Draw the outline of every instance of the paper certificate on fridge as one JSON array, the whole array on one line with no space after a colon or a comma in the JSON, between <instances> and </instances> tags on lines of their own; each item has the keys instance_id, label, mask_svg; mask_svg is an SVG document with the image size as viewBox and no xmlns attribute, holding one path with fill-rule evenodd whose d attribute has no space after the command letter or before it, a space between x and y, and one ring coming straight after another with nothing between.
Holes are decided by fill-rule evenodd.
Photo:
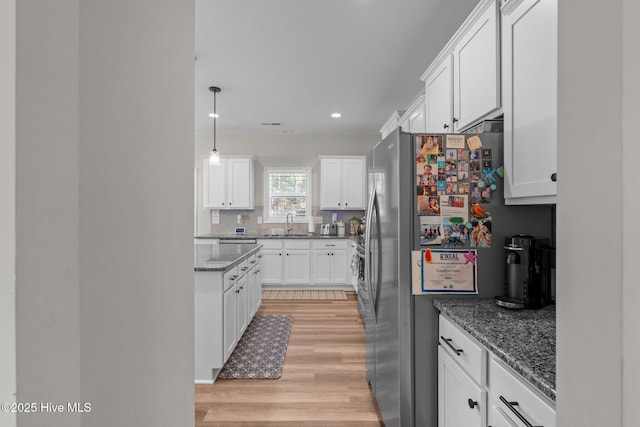
<instances>
[{"instance_id":1,"label":"paper certificate on fridge","mask_svg":"<svg viewBox=\"0 0 640 427\"><path fill-rule=\"evenodd\" d=\"M413 267L413 294L477 294L477 250L471 249L435 249L429 248L418 251L414 251L412 255Z\"/></svg>"}]
</instances>

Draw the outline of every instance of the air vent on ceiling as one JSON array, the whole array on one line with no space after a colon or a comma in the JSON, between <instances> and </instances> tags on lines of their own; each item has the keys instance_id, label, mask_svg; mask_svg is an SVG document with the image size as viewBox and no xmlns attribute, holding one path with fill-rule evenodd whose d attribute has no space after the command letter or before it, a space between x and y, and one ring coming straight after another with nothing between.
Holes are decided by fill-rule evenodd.
<instances>
[{"instance_id":1,"label":"air vent on ceiling","mask_svg":"<svg viewBox=\"0 0 640 427\"><path fill-rule=\"evenodd\" d=\"M264 123L261 123L261 125L266 126L281 126L282 124L283 123L275 122L268 122Z\"/></svg>"}]
</instances>

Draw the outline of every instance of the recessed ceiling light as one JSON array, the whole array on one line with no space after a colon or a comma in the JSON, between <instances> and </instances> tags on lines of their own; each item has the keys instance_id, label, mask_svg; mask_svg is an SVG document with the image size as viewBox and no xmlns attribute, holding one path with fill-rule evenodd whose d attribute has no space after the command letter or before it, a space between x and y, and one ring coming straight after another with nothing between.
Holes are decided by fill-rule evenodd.
<instances>
[{"instance_id":1,"label":"recessed ceiling light","mask_svg":"<svg viewBox=\"0 0 640 427\"><path fill-rule=\"evenodd\" d=\"M289 130L285 130L281 132L284 134L290 134L293 132Z\"/></svg>"},{"instance_id":2,"label":"recessed ceiling light","mask_svg":"<svg viewBox=\"0 0 640 427\"><path fill-rule=\"evenodd\" d=\"M331 117L335 118L339 118L343 115L340 113L333 113L332 112Z\"/></svg>"},{"instance_id":3,"label":"recessed ceiling light","mask_svg":"<svg viewBox=\"0 0 640 427\"><path fill-rule=\"evenodd\" d=\"M219 118L220 117L219 114L215 113L209 113L209 117L215 118Z\"/></svg>"}]
</instances>

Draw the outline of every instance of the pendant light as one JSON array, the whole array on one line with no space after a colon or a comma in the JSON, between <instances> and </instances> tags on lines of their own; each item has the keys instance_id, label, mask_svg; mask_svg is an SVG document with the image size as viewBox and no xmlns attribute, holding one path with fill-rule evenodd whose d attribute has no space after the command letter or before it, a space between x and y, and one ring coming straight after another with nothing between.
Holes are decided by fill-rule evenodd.
<instances>
[{"instance_id":1,"label":"pendant light","mask_svg":"<svg viewBox=\"0 0 640 427\"><path fill-rule=\"evenodd\" d=\"M213 93L214 97L213 108L213 131L214 145L209 157L209 165L213 165L217 166L220 165L220 156L217 150L216 145L216 121L217 117L216 102L216 94L222 90L218 87L213 86L208 88Z\"/></svg>"}]
</instances>

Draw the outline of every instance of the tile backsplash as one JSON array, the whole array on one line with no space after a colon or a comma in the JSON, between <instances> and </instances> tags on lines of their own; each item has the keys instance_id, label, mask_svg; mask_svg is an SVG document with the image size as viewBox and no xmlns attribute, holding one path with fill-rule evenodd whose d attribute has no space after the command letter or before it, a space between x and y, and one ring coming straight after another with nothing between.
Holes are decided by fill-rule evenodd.
<instances>
[{"instance_id":1,"label":"tile backsplash","mask_svg":"<svg viewBox=\"0 0 640 427\"><path fill-rule=\"evenodd\" d=\"M219 224L212 224L211 219L212 211L207 211L211 234L221 234L232 233L236 226L245 226L247 234L270 234L273 229L281 229L285 228L285 223L257 223L258 217L264 217L264 210L262 206L256 206L255 210L219 211ZM347 224L350 218L354 217L361 218L365 215L365 211L327 211L314 208L312 212L314 217L321 217L323 223L329 223L334 212L337 216L337 221ZM304 234L308 232L308 225L306 220L301 223L294 223L292 233L297 234ZM320 234L320 225L316 220L315 229L316 234ZM238 223L238 216L241 216L241 224Z\"/></svg>"}]
</instances>

